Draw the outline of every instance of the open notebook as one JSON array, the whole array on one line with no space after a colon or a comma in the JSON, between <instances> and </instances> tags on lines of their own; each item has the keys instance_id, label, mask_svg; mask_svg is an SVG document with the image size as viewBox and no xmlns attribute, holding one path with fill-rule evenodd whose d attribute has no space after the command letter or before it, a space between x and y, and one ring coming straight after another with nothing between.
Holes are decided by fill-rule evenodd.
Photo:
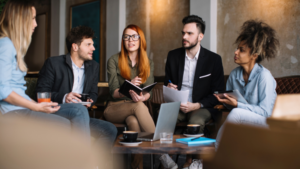
<instances>
[{"instance_id":1,"label":"open notebook","mask_svg":"<svg viewBox=\"0 0 300 169\"><path fill-rule=\"evenodd\" d=\"M140 88L140 87L135 85L129 81L127 80L125 80L121 87L120 86L119 92L129 98L132 99L131 96L129 92L129 90L133 90L135 92L139 95L141 92L145 93L150 92L157 83L157 82L154 83L144 87L145 88Z\"/></svg>"}]
</instances>

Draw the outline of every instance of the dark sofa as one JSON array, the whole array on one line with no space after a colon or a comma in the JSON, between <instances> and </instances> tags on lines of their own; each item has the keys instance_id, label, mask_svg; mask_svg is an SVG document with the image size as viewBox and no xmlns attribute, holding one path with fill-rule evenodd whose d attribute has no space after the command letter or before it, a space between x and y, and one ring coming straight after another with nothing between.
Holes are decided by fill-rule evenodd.
<instances>
[{"instance_id":1,"label":"dark sofa","mask_svg":"<svg viewBox=\"0 0 300 169\"><path fill-rule=\"evenodd\" d=\"M153 93L151 100L150 100L144 103L148 106L148 107L151 114L154 120L155 121L156 121L158 114L157 114L161 103L164 103L163 94L163 83L164 77L162 76L158 76L160 77L155 77L155 81L158 82L156 86L152 89ZM291 77L287 77L275 78L277 85L276 90L277 94L283 94L300 93L300 76L289 76ZM108 86L107 82L99 82L98 85L98 98L91 112L91 116L93 116L97 118L103 118L103 112L105 108L108 96L109 95ZM36 100L35 87L37 82L38 76L36 75L27 75L25 78L27 87L26 94L30 96L32 99ZM225 75L224 80L224 87L225 87L227 79L228 79L228 75Z\"/></svg>"}]
</instances>

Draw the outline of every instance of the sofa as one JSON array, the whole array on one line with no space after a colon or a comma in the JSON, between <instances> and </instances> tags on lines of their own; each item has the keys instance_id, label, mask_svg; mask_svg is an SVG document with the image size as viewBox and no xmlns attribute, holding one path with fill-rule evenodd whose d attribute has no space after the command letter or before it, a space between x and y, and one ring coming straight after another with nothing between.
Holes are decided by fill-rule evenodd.
<instances>
[{"instance_id":1,"label":"sofa","mask_svg":"<svg viewBox=\"0 0 300 169\"><path fill-rule=\"evenodd\" d=\"M153 118L156 123L156 121L158 116L158 112L161 103L164 103L163 94L163 85L164 77L162 76L158 76L160 77L155 77L155 81L158 82L156 86L152 89L153 94L151 100L145 102L149 109L149 111ZM285 94L300 93L300 76L288 76L290 77L285 77L275 78L275 79L277 83L276 91L278 95L283 94ZM103 112L105 108L109 94L108 83L106 82L99 82L98 85L98 98L90 112L90 115L93 117L103 119ZM30 96L32 99L36 100L35 87L37 82L38 76L39 75L27 75L25 78L27 87L26 94ZM225 88L228 77L228 75L224 75L224 88ZM228 111L222 111L222 118L224 119L228 113ZM180 124L183 125L185 124Z\"/></svg>"},{"instance_id":2,"label":"sofa","mask_svg":"<svg viewBox=\"0 0 300 169\"><path fill-rule=\"evenodd\" d=\"M277 84L276 91L278 95L283 94L289 94L296 93L300 93L300 76L288 76L290 77L285 77L275 78ZM153 95L151 100L150 101L152 108L152 112L154 120L156 120L158 115L157 113L159 109L161 103L164 103L163 94L163 81L164 77L156 77L155 80L158 81L157 85L156 85L152 91L153 91ZM224 79L224 88L225 90L227 80L229 76L225 74ZM226 118L228 112L221 110L223 114L222 117L222 119Z\"/></svg>"}]
</instances>

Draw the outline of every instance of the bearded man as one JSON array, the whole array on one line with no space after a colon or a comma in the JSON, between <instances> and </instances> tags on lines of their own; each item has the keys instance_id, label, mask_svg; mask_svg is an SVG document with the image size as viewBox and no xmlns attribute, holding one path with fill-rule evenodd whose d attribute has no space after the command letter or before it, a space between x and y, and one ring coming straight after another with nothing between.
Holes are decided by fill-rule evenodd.
<instances>
[{"instance_id":1,"label":"bearded man","mask_svg":"<svg viewBox=\"0 0 300 169\"><path fill-rule=\"evenodd\" d=\"M199 124L200 128L199 133L203 133L205 123L207 122L212 118L217 121L219 112L212 108L219 102L212 94L216 91L220 91L224 90L224 75L221 57L217 54L210 51L201 46L201 42L204 36L205 28L205 23L202 18L194 15L186 16L182 21L183 25L182 34L182 47L171 51L168 54L165 70L165 78L164 85L175 90L189 90L189 95L187 104L181 104L177 122L185 121L189 124Z\"/></svg>"},{"instance_id":2,"label":"bearded man","mask_svg":"<svg viewBox=\"0 0 300 169\"><path fill-rule=\"evenodd\" d=\"M59 56L51 57L46 60L41 70L40 70L36 88L36 92L51 92L51 101L61 104L82 104L82 94L84 93L89 95L87 102L96 102L98 95L98 89L97 85L99 80L99 63L93 60L93 53L95 50L93 38L94 36L94 32L91 28L84 26L79 26L71 29L66 38L66 45L69 52L68 54ZM117 128L111 123L100 119L90 118L90 129L91 135L94 139L94 143L104 142L112 146L117 134ZM92 105L90 104L84 106L89 107Z\"/></svg>"}]
</instances>

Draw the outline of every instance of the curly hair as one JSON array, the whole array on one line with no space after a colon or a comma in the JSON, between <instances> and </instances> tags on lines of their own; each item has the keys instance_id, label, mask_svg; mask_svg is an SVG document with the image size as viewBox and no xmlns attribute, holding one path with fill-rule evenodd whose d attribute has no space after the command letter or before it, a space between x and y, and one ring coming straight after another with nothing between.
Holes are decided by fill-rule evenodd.
<instances>
[{"instance_id":1,"label":"curly hair","mask_svg":"<svg viewBox=\"0 0 300 169\"><path fill-rule=\"evenodd\" d=\"M238 45L241 41L251 49L250 52L251 55L256 54L258 54L258 58L256 59L256 63L259 63L266 58L267 58L268 61L270 58L275 58L279 51L279 41L276 36L276 31L271 27L267 24L261 21L257 20L248 20L242 25L240 34L234 43Z\"/></svg>"},{"instance_id":2,"label":"curly hair","mask_svg":"<svg viewBox=\"0 0 300 169\"><path fill-rule=\"evenodd\" d=\"M69 52L71 52L72 44L74 43L80 45L84 38L94 38L94 30L93 32L92 28L84 26L78 26L73 28L72 28L70 32L68 34L66 38L66 45Z\"/></svg>"}]
</instances>

